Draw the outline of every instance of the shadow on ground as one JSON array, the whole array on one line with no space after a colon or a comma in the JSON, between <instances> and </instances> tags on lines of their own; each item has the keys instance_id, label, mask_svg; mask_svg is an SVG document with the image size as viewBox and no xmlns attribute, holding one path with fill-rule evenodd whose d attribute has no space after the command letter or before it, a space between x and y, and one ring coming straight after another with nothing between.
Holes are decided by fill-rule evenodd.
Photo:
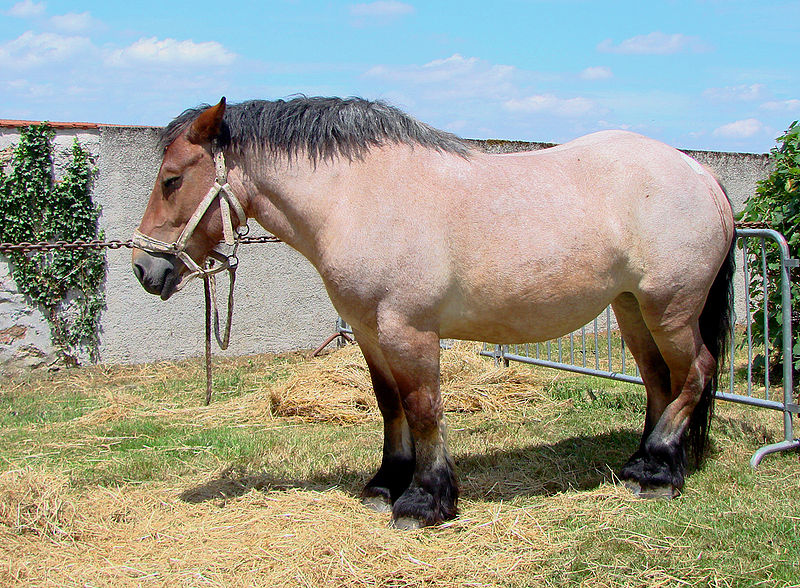
<instances>
[{"instance_id":1,"label":"shadow on ground","mask_svg":"<svg viewBox=\"0 0 800 588\"><path fill-rule=\"evenodd\" d=\"M547 496L569 490L590 490L611 479L638 446L640 433L629 429L602 434L572 437L550 444L540 444L514 449L456 456L456 467L461 486L461 496L466 499L504 501L520 496ZM183 492L179 498L190 503L229 499L244 495L252 490L263 491L291 489L326 490L337 486L352 495L359 495L363 486L374 472L344 468L326 472L304 479L289 479L276 477L267 471L251 471L238 467L232 467L225 470L215 478Z\"/></svg>"}]
</instances>

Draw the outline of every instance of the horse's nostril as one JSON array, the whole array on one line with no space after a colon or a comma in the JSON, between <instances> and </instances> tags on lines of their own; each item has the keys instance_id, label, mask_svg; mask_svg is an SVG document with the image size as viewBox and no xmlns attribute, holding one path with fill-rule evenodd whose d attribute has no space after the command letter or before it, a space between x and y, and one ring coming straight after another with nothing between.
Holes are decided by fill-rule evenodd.
<instances>
[{"instance_id":1,"label":"horse's nostril","mask_svg":"<svg viewBox=\"0 0 800 588\"><path fill-rule=\"evenodd\" d=\"M132 259L132 270L142 286L148 293L165 297L165 286L167 287L166 298L174 292L174 284L180 276L175 273L175 257L159 253L143 253Z\"/></svg>"},{"instance_id":2,"label":"horse's nostril","mask_svg":"<svg viewBox=\"0 0 800 588\"><path fill-rule=\"evenodd\" d=\"M133 263L133 271L140 283L143 283L144 273L144 268L138 263Z\"/></svg>"}]
</instances>

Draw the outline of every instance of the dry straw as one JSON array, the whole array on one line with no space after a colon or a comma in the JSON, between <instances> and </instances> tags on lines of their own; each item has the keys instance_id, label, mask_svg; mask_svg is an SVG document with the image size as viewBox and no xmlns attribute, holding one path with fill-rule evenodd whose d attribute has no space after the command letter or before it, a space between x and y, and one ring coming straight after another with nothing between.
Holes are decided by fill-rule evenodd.
<instances>
[{"instance_id":1,"label":"dry straw","mask_svg":"<svg viewBox=\"0 0 800 588\"><path fill-rule=\"evenodd\" d=\"M336 352L302 364L288 380L271 388L268 409L273 416L293 417L310 422L320 421L346 423L356 423L379 417L367 366L357 346L349 346ZM548 380L530 370L518 366L502 367L479 355L477 344L459 341L450 349L443 351L441 358L441 389L446 411L454 412L505 411L533 401L541 395L542 384Z\"/></svg>"},{"instance_id":2,"label":"dry straw","mask_svg":"<svg viewBox=\"0 0 800 588\"><path fill-rule=\"evenodd\" d=\"M0 585L44 586L388 586L507 586L562 585L621 586L730 585L712 556L699 557L690 542L695 526L687 509L676 538L637 527L648 507L612 481L578 492L524 493L520 498L491 499L491 488L464 494L460 518L433 529L402 533L388 528L389 517L363 509L355 493L337 488L272 487L257 473L223 467L178 480L113 486L74 486L67 470L13 463L0 474ZM227 398L224 385L210 407L201 406L203 374L196 363L80 370L24 384L33 393L90 389L104 400L101 407L71 421L44 425L55 449L69 433L135 417L150 417L202 427L293 421L354 424L369 421L377 430L379 417L371 393L368 372L357 348L349 347L315 360L283 363L281 378L263 358L219 360L219 373L238 370L240 393ZM527 418L546 420L566 407L542 392L552 378L521 367L501 368L478 356L474 345L462 344L442 354L442 391L448 411L483 411L504 421L523 408ZM771 571L751 572L751 564L743 561L742 585ZM731 429L740 421L733 417L719 424ZM187 383L175 393L171 389L177 377ZM747 463L744 449L734 459Z\"/></svg>"},{"instance_id":3,"label":"dry straw","mask_svg":"<svg viewBox=\"0 0 800 588\"><path fill-rule=\"evenodd\" d=\"M66 480L34 468L2 478L7 489L2 503L28 515L20 519L4 514L0 526L0 549L8 558L0 567L0 584L101 586L504 586L519 573L530 579L547 577L552 561L569 548L571 533L547 531L560 507L590 513L601 509L608 524L624 516L631 497L610 486L568 500L557 497L547 509L496 504L487 506L466 504L464 517L436 529L401 534L387 527L387 516L366 511L355 498L335 489L321 492L304 490L252 491L223 502L190 503L176 499L179 489L156 485L113 489L95 488L80 493L70 490ZM37 479L51 487L43 492Z\"/></svg>"}]
</instances>

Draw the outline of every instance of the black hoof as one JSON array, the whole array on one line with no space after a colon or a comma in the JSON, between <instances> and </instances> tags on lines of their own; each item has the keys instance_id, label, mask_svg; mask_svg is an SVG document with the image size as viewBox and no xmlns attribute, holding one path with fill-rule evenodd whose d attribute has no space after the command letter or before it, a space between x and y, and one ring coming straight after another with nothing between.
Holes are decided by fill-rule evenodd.
<instances>
[{"instance_id":1,"label":"black hoof","mask_svg":"<svg viewBox=\"0 0 800 588\"><path fill-rule=\"evenodd\" d=\"M376 512L382 513L391 512L393 503L390 491L388 488L367 485L362 492L361 501L364 506Z\"/></svg>"},{"instance_id":2,"label":"black hoof","mask_svg":"<svg viewBox=\"0 0 800 588\"><path fill-rule=\"evenodd\" d=\"M422 527L434 525L455 518L458 513L457 503L458 497L458 490L455 478L451 470L444 469L434 474L426 477L419 483L413 483L395 503L392 512L392 526L405 529Z\"/></svg>"},{"instance_id":3,"label":"black hoof","mask_svg":"<svg viewBox=\"0 0 800 588\"><path fill-rule=\"evenodd\" d=\"M685 483L686 461L685 454L681 448L667 448L657 451L639 450L623 467L620 472L620 477L631 491L638 496L645 498L672 498L678 495Z\"/></svg>"},{"instance_id":4,"label":"black hoof","mask_svg":"<svg viewBox=\"0 0 800 588\"><path fill-rule=\"evenodd\" d=\"M410 530L416 530L421 528L424 526L420 520L414 518L406 517L402 517L398 519L393 519L390 523L390 527L405 531Z\"/></svg>"},{"instance_id":5,"label":"black hoof","mask_svg":"<svg viewBox=\"0 0 800 588\"><path fill-rule=\"evenodd\" d=\"M642 487L639 482L630 479L624 481L624 485L631 493L640 498L647 499L664 499L668 500L676 497L680 494L680 490L670 485L666 486L658 486Z\"/></svg>"},{"instance_id":6,"label":"black hoof","mask_svg":"<svg viewBox=\"0 0 800 588\"><path fill-rule=\"evenodd\" d=\"M392 506L406 490L410 486L413 476L415 463L413 459L389 459L385 457L381 467L374 477L367 483L362 492L362 504L379 512L387 512L391 510Z\"/></svg>"}]
</instances>

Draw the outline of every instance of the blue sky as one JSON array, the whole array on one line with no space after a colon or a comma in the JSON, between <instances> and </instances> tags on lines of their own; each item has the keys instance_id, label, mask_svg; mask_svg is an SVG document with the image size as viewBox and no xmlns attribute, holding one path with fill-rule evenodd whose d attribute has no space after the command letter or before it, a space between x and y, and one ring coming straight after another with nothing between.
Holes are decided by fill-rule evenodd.
<instances>
[{"instance_id":1,"label":"blue sky","mask_svg":"<svg viewBox=\"0 0 800 588\"><path fill-rule=\"evenodd\" d=\"M188 107L217 101L223 94L231 101L259 98L276 99L294 94L358 96L387 100L429 123L466 137L561 142L603 128L627 128L684 148L766 152L800 112L800 2L720 0L658 2L558 0L472 1L447 2L414 0L344 1L278 0L263 2L153 1L99 2L22 0L0 3L0 118L162 125Z\"/></svg>"}]
</instances>

